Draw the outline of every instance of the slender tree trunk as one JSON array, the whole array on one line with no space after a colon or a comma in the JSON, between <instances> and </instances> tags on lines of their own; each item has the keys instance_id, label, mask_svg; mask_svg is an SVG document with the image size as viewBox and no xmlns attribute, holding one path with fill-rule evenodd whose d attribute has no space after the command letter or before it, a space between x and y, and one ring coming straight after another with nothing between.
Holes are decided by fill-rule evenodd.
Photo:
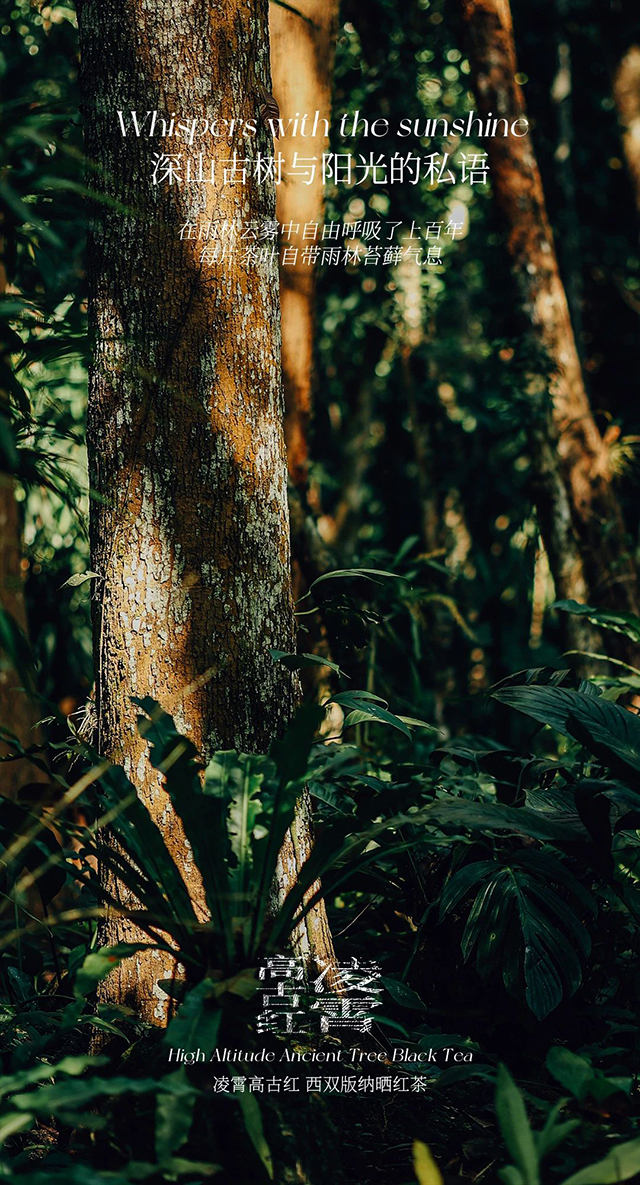
<instances>
[{"instance_id":1,"label":"slender tree trunk","mask_svg":"<svg viewBox=\"0 0 640 1185\"><path fill-rule=\"evenodd\" d=\"M574 164L575 138L573 110L573 74L571 48L567 26L569 22L568 0L555 0L556 29L555 38L557 66L551 89L551 98L555 106L557 122L557 143L554 157L556 178L562 196L563 214L560 261L577 348L582 363L581 336L583 322L582 311L581 235L576 200L576 177Z\"/></svg>"},{"instance_id":2,"label":"slender tree trunk","mask_svg":"<svg viewBox=\"0 0 640 1185\"><path fill-rule=\"evenodd\" d=\"M640 45L631 45L619 61L613 75L613 92L622 133L622 144L626 163L632 186L636 208L640 214Z\"/></svg>"},{"instance_id":3,"label":"slender tree trunk","mask_svg":"<svg viewBox=\"0 0 640 1185\"><path fill-rule=\"evenodd\" d=\"M197 904L203 907L182 831L137 734L131 696L151 695L168 709L205 758L218 747L263 752L291 717L298 695L298 682L270 657L269 649L294 650L295 630L291 586L280 354L280 320L277 263L265 259L245 263L241 254L201 261L204 240L180 234L184 225L223 227L275 219L273 182L257 183L250 168L258 153L273 155L272 138L260 121L258 85L269 87L267 0L232 0L214 9L204 0L83 0L80 9L83 99L89 157L97 191L121 205L94 205L88 247L89 311L94 353L89 385L88 440L90 483L97 495L91 511L92 568L96 572L95 659L100 751L123 765L159 826ZM148 1021L163 1021L167 1003L156 982L171 972L160 958L125 962L106 986L107 997L135 1005ZM206 135L190 149L183 133L170 138L133 134L129 111L166 118L230 121L228 135ZM307 945L321 956L332 954L322 907L306 926ZM225 184L223 169L234 155L249 162L245 184ZM157 152L171 154L181 176L152 181ZM210 183L186 182L186 160L196 163L202 151ZM123 939L123 924L113 919L104 935L107 941ZM258 134L243 134L242 120L255 120ZM283 873L293 879L296 870L285 854ZM309 827L309 806L304 802L302 828ZM123 138L117 114L120 109L128 129Z\"/></svg>"},{"instance_id":4,"label":"slender tree trunk","mask_svg":"<svg viewBox=\"0 0 640 1185\"><path fill-rule=\"evenodd\" d=\"M303 257L304 248L313 248L321 239L323 214L322 155L327 149L334 57L339 0L296 0L292 11L276 3L270 4L271 56L274 92L285 127L298 114L307 115L309 128L316 124L315 135L285 135L280 144L285 163L282 173L289 173L296 152L299 159L318 158L313 182L308 185L303 172L284 178L277 191L277 217L280 224L290 228L283 238L283 247L290 248L281 267L282 357L286 412L285 425L289 470L295 485L306 485L308 468L308 432L312 409L313 362L316 268ZM316 240L312 237L314 224L318 227Z\"/></svg>"},{"instance_id":5,"label":"slender tree trunk","mask_svg":"<svg viewBox=\"0 0 640 1185\"><path fill-rule=\"evenodd\" d=\"M330 567L329 557L316 531L312 511L308 501L309 439L316 374L314 354L317 268L313 258L321 242L324 210L322 175L322 154L327 151L339 0L298 0L290 9L270 2L269 13L273 86L285 132L278 145L283 157L283 178L276 191L276 214L283 231L281 239L280 287L282 314L282 360L285 403L285 435L289 476L289 506L292 524L293 584L295 601L303 596L316 576L318 560ZM310 633L303 648L324 654L329 648L324 624L316 618L306 620ZM325 697L322 668L316 667L301 673L305 692ZM288 134L297 116L306 117L306 130L312 130L312 135ZM299 161L316 160L312 178L295 160Z\"/></svg>"},{"instance_id":6,"label":"slender tree trunk","mask_svg":"<svg viewBox=\"0 0 640 1185\"><path fill-rule=\"evenodd\" d=\"M523 136L493 137L484 141L490 158L492 184L507 227L507 243L524 309L531 321L549 365L549 388L552 399L548 425L542 415L544 395L532 384L531 395L540 401L541 411L533 435L536 501L558 596L631 612L638 611L637 577L630 557L620 508L611 483L607 449L595 423L587 395L545 205L541 180L529 133ZM461 0L468 35L474 83L480 114L515 120L525 114L524 98L518 83L511 14L508 0ZM574 645L591 646L593 639L577 617L567 622Z\"/></svg>"}]
</instances>

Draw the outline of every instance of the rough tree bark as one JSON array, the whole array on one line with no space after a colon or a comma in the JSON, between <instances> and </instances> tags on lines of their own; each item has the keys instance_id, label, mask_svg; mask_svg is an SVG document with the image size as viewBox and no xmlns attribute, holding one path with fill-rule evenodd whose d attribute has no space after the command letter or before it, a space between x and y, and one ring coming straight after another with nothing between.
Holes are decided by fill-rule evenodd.
<instances>
[{"instance_id":1,"label":"rough tree bark","mask_svg":"<svg viewBox=\"0 0 640 1185\"><path fill-rule=\"evenodd\" d=\"M330 120L332 80L339 0L296 0L294 12L276 3L270 5L271 60L274 92L284 125L298 113L308 115L308 126L317 125L314 135L285 135L279 146L285 161L282 172L287 174L297 151L299 160L316 157L319 163L312 184L307 184L302 173L284 178L277 191L277 219L283 225L292 225L291 233L285 237L284 244L298 250L281 266L282 356L285 397L285 426L289 471L295 486L306 486L308 466L308 432L312 409L313 362L316 268L303 260L303 248L314 245L314 240L304 236L304 226L323 223L322 155L327 149L328 137L325 122Z\"/></svg>"},{"instance_id":2,"label":"rough tree bark","mask_svg":"<svg viewBox=\"0 0 640 1185\"><path fill-rule=\"evenodd\" d=\"M298 692L297 682L269 656L269 649L294 650L295 630L291 586L280 355L280 318L277 267L266 260L243 264L240 254L201 263L204 241L181 229L194 223L216 235L232 223L263 223L275 219L273 183L258 184L248 168L246 184L224 184L224 162L273 154L272 138L259 119L259 85L269 87L267 0L235 0L213 7L204 0L81 0L80 19L86 146L96 190L120 204L94 206L88 245L89 313L93 344L87 433L91 487L98 493L91 510L92 569L97 573L95 605L95 659L100 751L123 764L157 823L197 902L200 896L182 831L137 734L130 696L151 695L168 709L205 758L217 747L263 752L292 715ZM156 982L171 970L161 956L124 962L105 988L108 998L135 1005L147 1021L163 1022L167 1003ZM184 136L134 135L130 111L166 118L228 121L223 135L206 134L190 148ZM332 957L324 908L320 906L305 927L305 946L319 957ZM295 834L282 856L282 876L290 881L298 864L299 838L309 830L309 802L303 802ZM152 178L157 152L181 156L181 180ZM209 184L185 181L187 158L196 169L202 151ZM122 941L124 924L112 918L103 937ZM242 121L255 120L257 134L246 134ZM122 136L117 111L122 111L128 133Z\"/></svg>"},{"instance_id":3,"label":"rough tree bark","mask_svg":"<svg viewBox=\"0 0 640 1185\"><path fill-rule=\"evenodd\" d=\"M483 141L490 158L492 185L507 228L507 243L524 310L534 328L549 365L552 403L548 426L542 421L534 431L535 494L544 538L558 595L629 612L638 612L637 578L631 561L620 508L611 483L607 449L594 420L587 395L545 205L541 178L529 133L521 137L499 135ZM518 82L511 13L508 0L461 0L468 39L474 86L480 113L514 121L525 114L524 98ZM573 645L590 647L594 638L578 617L566 621Z\"/></svg>"}]
</instances>

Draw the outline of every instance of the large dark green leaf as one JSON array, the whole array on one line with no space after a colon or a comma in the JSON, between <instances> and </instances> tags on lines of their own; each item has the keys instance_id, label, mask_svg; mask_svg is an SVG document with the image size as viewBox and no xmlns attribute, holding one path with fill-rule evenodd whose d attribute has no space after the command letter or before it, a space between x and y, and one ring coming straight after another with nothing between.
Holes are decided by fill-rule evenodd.
<instances>
[{"instance_id":1,"label":"large dark green leaf","mask_svg":"<svg viewBox=\"0 0 640 1185\"><path fill-rule=\"evenodd\" d=\"M587 620L601 629L609 630L627 637L633 641L640 643L640 617L626 613L600 609L581 604L573 600L561 600L554 603L551 607L576 616L585 616Z\"/></svg>"},{"instance_id":2,"label":"large dark green leaf","mask_svg":"<svg viewBox=\"0 0 640 1185\"><path fill-rule=\"evenodd\" d=\"M386 976L382 976L380 981L395 1001L403 1007L423 1011L425 1010L425 1005L416 992L405 983L397 979Z\"/></svg>"},{"instance_id":3,"label":"large dark green leaf","mask_svg":"<svg viewBox=\"0 0 640 1185\"><path fill-rule=\"evenodd\" d=\"M221 769L222 785L212 776L205 775L204 790L200 778L201 768L194 745L178 732L171 717L160 709L156 701L146 698L136 701L146 714L139 721L139 727L150 747L150 761L163 775L166 789L181 821L197 867L203 881L207 905L213 922L225 945L227 961L231 962L233 955L233 942L230 926L230 904L228 874L230 849L227 827L228 798L223 787L227 767L235 768L236 754L220 754L217 769Z\"/></svg>"},{"instance_id":4,"label":"large dark green leaf","mask_svg":"<svg viewBox=\"0 0 640 1185\"><path fill-rule=\"evenodd\" d=\"M333 702L345 709L350 710L345 720L345 727L366 721L376 722L386 724L399 730L407 737L412 736L409 727L398 717L376 702L377 697L369 696L364 693L352 692L342 692L332 697L327 703Z\"/></svg>"},{"instance_id":5,"label":"large dark green leaf","mask_svg":"<svg viewBox=\"0 0 640 1185\"><path fill-rule=\"evenodd\" d=\"M188 993L176 1016L171 1020L165 1034L164 1041L169 1048L176 1049L194 1050L200 1047L207 1058L216 1048L222 1013L217 1001L216 984L208 978L203 980Z\"/></svg>"},{"instance_id":6,"label":"large dark green leaf","mask_svg":"<svg viewBox=\"0 0 640 1185\"><path fill-rule=\"evenodd\" d=\"M125 959L144 949L153 949L149 943L121 943L110 947L103 947L89 952L76 972L74 986L74 994L79 998L85 998L92 993L100 982L104 979Z\"/></svg>"},{"instance_id":7,"label":"large dark green leaf","mask_svg":"<svg viewBox=\"0 0 640 1185\"><path fill-rule=\"evenodd\" d=\"M489 802L482 802L459 798L443 798L428 806L422 814L429 822L442 826L450 826L483 832L505 831L527 835L533 838L559 843L567 840L567 832L563 822L558 822L547 814L525 807L511 807Z\"/></svg>"},{"instance_id":8,"label":"large dark green leaf","mask_svg":"<svg viewBox=\"0 0 640 1185\"><path fill-rule=\"evenodd\" d=\"M524 994L529 1007L540 1020L554 1009L564 997L573 994L582 981L582 962L590 953L590 941L582 920L584 912L594 913L594 900L561 862L545 853L524 850L505 863L486 860L473 862L456 871L445 888L440 903L440 919L451 913L473 891L475 895L469 911L461 941L461 949L465 962L475 950L477 973L486 978L494 970L499 957L505 986L513 995Z\"/></svg>"},{"instance_id":9,"label":"large dark green leaf","mask_svg":"<svg viewBox=\"0 0 640 1185\"><path fill-rule=\"evenodd\" d=\"M640 762L640 720L633 714L601 696L592 695L562 687L517 686L501 688L493 693L495 699L550 727L577 740L605 765L635 786L639 784Z\"/></svg>"},{"instance_id":10,"label":"large dark green leaf","mask_svg":"<svg viewBox=\"0 0 640 1185\"><path fill-rule=\"evenodd\" d=\"M563 1185L612 1185L635 1178L640 1169L640 1137L619 1145L610 1151L603 1159L592 1165L580 1170L564 1180Z\"/></svg>"},{"instance_id":11,"label":"large dark green leaf","mask_svg":"<svg viewBox=\"0 0 640 1185\"><path fill-rule=\"evenodd\" d=\"M540 1185L539 1161L534 1138L521 1093L504 1065L500 1065L498 1069L495 1100L496 1112L501 1133L510 1154L520 1174L522 1185Z\"/></svg>"},{"instance_id":12,"label":"large dark green leaf","mask_svg":"<svg viewBox=\"0 0 640 1185\"><path fill-rule=\"evenodd\" d=\"M26 832L30 837L28 844L20 849L16 858L10 862L10 871L16 877L23 867L29 870L44 902L47 905L66 883L66 869L62 849L52 830L22 806L4 797L0 797L0 843L8 850L14 841Z\"/></svg>"},{"instance_id":13,"label":"large dark green leaf","mask_svg":"<svg viewBox=\"0 0 640 1185\"><path fill-rule=\"evenodd\" d=\"M33 653L25 636L10 613L0 606L0 649L23 684L28 688L32 686L35 663ZM0 725L4 725L5 721L0 721ZM13 680L17 683L18 679Z\"/></svg>"},{"instance_id":14,"label":"large dark green leaf","mask_svg":"<svg viewBox=\"0 0 640 1185\"><path fill-rule=\"evenodd\" d=\"M130 876L134 893L141 886L140 873L143 869L142 884L147 883L151 891L150 898L144 902L149 907L156 901L161 903L163 916L169 915L175 918L175 931L186 944L193 927L198 921L186 884L169 854L161 832L121 768L113 765L104 773L97 786L96 793L101 806L111 819L110 828L126 854L125 859L120 861L122 879L126 884ZM107 858L118 863L116 854L109 851Z\"/></svg>"},{"instance_id":15,"label":"large dark green leaf","mask_svg":"<svg viewBox=\"0 0 640 1185\"><path fill-rule=\"evenodd\" d=\"M155 1134L155 1145L156 1155L160 1164L164 1163L180 1148L186 1143L191 1127L197 1094L196 1090L190 1086L186 1077L186 1070L183 1066L172 1074L164 1075L163 1083L171 1088L171 1092L159 1092L156 1101ZM180 1090L180 1104L176 1106L175 1089Z\"/></svg>"}]
</instances>

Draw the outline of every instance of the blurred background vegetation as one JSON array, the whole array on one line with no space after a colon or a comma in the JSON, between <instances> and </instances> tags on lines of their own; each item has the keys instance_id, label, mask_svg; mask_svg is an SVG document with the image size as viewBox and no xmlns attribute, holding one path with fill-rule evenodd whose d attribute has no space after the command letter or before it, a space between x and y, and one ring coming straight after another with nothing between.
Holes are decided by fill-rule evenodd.
<instances>
[{"instance_id":1,"label":"blurred background vegetation","mask_svg":"<svg viewBox=\"0 0 640 1185\"><path fill-rule=\"evenodd\" d=\"M488 686L514 668L554 661L563 647L557 614L545 612L555 597L531 502L529 443L521 380L530 362L522 343L522 320L489 185L420 186L338 187L327 195L326 219L436 222L452 213L464 226L461 238L445 246L444 263L419 274L381 266L324 267L318 288L316 395L311 437L310 502L334 555L348 562L394 555L407 543L407 559L421 568L423 590L440 601L415 601L405 616L401 645L377 658L390 691L434 703L450 729L470 724ZM610 442L616 481L631 536L638 545L638 418L636 392L640 272L637 209L623 154L610 77L620 46L633 43L634 13L620 6L596 12L586 1L536 5L523 0L513 14L521 74L559 258L596 420ZM12 253L2 322L18 328L27 350L19 379L28 395L29 415L11 408L33 466L55 449L78 488L84 484L82 432L85 387L81 137L77 84L78 60L76 20L72 7L21 3L5 6L0 35L3 105L2 158L4 221ZM467 61L455 12L436 2L403 5L377 0L364 11L344 0L337 46L333 110L391 119L465 113L473 108ZM74 488L71 506L27 472L20 488L28 562L26 592L31 640L41 668L41 692L66 710L81 703L92 684L87 588L59 590L69 575L87 569L86 496ZM407 306L414 320L407 384ZM404 146L385 138L385 152ZM428 151L444 151L435 138Z\"/></svg>"},{"instance_id":2,"label":"blurred background vegetation","mask_svg":"<svg viewBox=\"0 0 640 1185\"><path fill-rule=\"evenodd\" d=\"M425 270L347 265L321 270L317 298L316 373L307 500L333 568L375 567L406 577L320 596L322 625L300 639L301 651L325 647L357 686L440 728L439 738L420 732L408 748L399 728L379 743L363 723L342 755L310 766L321 831L361 778L356 816L393 785L395 811L451 793L520 807L526 789L547 812L550 760L565 790L598 760L616 769L611 752L584 755L584 736L557 724L540 739L508 699L490 699L488 690L515 671L566 666L563 622L534 508L527 375L544 364L527 339L502 227L489 185L357 187L327 191L326 220L460 221L463 233L443 249L443 265ZM493 1112L495 1064L513 1057L520 1086L501 1078L500 1131L516 1169L505 1181L534 1185L541 1177L526 1176L527 1143L509 1136L507 1112L515 1107L522 1134L524 1097L541 1127L563 1090L580 1130L544 1179L557 1182L636 1132L634 1089L638 1068L637 905L622 906L612 887L610 856L597 848L589 815L586 857L572 832L538 868L528 854L546 835L524 825L525 840L469 831L453 815L432 844L404 863L382 852L377 871L329 899L331 921L345 954L366 956L386 941L385 973L420 994L413 1028L402 1011L390 1017L416 1040L441 1040L481 1052L479 1078L449 1075L454 1101L438 1105L430 1121L394 1113L386 1159L377 1167L380 1114L373 1107L345 1137L358 1181L407 1181L408 1130L433 1146L453 1178L491 1181L505 1158ZM0 210L6 283L0 299L0 451L6 486L20 503L24 599L31 652L23 659L54 743L64 739L67 718L87 701L93 684L89 584L77 580L89 567L84 439L87 363L82 132L79 107L77 22L73 7L18 0L3 4L0 20ZM518 0L513 12L520 74L576 338L596 421L604 437L636 564L640 560L638 348L640 305L640 217L624 151L612 83L618 61L637 36L637 11L620 0ZM398 120L475 110L458 10L443 0L342 0L335 67L333 110ZM520 974L496 971L494 937L515 942L511 914L503 929L478 906L475 935L451 886L468 864L485 859L512 870L524 894L534 873L557 888L560 941L574 950L553 1007L527 996ZM616 681L614 669L601 663L597 673L612 701L640 688L638 671ZM586 951L574 934L592 908L580 891L593 892L601 909ZM26 950L9 967L39 977L43 963ZM567 1045L584 1063L561 1066L546 1050ZM626 1176L576 1176L576 1183L640 1179ZM618 860L631 870L635 890L637 856L626 851ZM624 831L638 838L635 807ZM85 955L94 931L80 928ZM156 1166L148 1179L175 1180ZM75 949L67 934L59 957ZM388 137L384 152L403 148ZM447 150L437 138L425 150Z\"/></svg>"}]
</instances>

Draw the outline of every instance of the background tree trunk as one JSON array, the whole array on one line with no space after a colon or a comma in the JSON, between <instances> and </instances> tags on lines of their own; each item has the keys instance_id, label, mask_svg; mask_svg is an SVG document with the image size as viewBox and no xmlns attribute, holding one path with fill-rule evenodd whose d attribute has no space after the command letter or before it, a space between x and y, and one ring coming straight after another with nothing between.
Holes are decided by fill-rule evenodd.
<instances>
[{"instance_id":1,"label":"background tree trunk","mask_svg":"<svg viewBox=\"0 0 640 1185\"><path fill-rule=\"evenodd\" d=\"M500 135L483 141L490 158L491 181L507 227L507 243L524 310L531 321L550 368L549 388L552 399L548 426L543 418L545 390L532 385L531 393L540 403L539 425L533 429L536 498L543 534L558 595L630 612L638 611L637 578L629 553L621 512L611 481L607 449L595 423L587 395L545 205L541 179L529 134L521 137ZM507 0L462 0L462 9L468 35L473 78L480 114L515 120L525 114L524 98L518 82L511 13ZM594 639L578 618L566 622L573 645L590 647Z\"/></svg>"},{"instance_id":2,"label":"background tree trunk","mask_svg":"<svg viewBox=\"0 0 640 1185\"><path fill-rule=\"evenodd\" d=\"M330 121L332 80L339 5L338 0L296 0L294 12L276 3L270 4L271 56L274 94L285 126L297 114L307 114L310 121L318 114L318 132L312 136L285 136L279 145L286 163L282 171L287 174L297 151L299 159L317 158L318 165L312 184L306 184L301 175L284 178L277 191L277 219L283 225L293 224L291 233L285 236L284 245L297 249L297 255L281 265L282 356L285 397L285 431L290 475L296 485L306 485L308 466L308 432L312 409L313 363L316 267L303 261L303 249L315 245L316 240L304 236L305 225L318 224L319 242L324 208L321 161L328 144L324 121Z\"/></svg>"},{"instance_id":3,"label":"background tree trunk","mask_svg":"<svg viewBox=\"0 0 640 1185\"><path fill-rule=\"evenodd\" d=\"M90 325L95 345L89 387L88 438L90 482L97 495L91 511L92 568L96 572L95 657L100 750L123 765L158 824L198 904L199 888L181 830L138 736L130 696L152 695L169 711L206 759L217 747L263 752L290 719L298 694L298 681L270 657L269 648L295 649L282 410L278 277L276 261L242 262L240 255L201 263L202 239L179 236L184 224L265 223L275 218L273 183L223 184L223 161L273 154L271 137L259 120L256 80L269 87L267 0L233 0L212 10L205 0L83 0L80 11L83 91L89 159L96 164L95 187L122 207L94 206L88 249ZM161 117L257 121L258 135L242 135L242 123L222 139L208 135L191 149L182 137L121 135L117 113L154 111ZM167 975L164 957L125 962L105 988L109 998L134 1004L148 1021L163 1021L166 1002L155 981ZM216 167L214 184L152 183L155 153L168 152L196 162L199 150ZM123 924L112 920L105 940L123 939Z\"/></svg>"},{"instance_id":4,"label":"background tree trunk","mask_svg":"<svg viewBox=\"0 0 640 1185\"><path fill-rule=\"evenodd\" d=\"M281 351L285 406L284 426L289 476L306 504L305 489L308 477L308 435L312 411L316 270L315 265L303 262L303 249L316 241L304 237L305 224L317 224L320 238L324 206L321 160L328 143L324 122L331 119L331 95L339 0L296 0L294 12L276 3L269 4L269 20L273 90L284 126L299 113L313 119L318 112L317 132L314 136L285 135L278 145L284 159L282 183L276 189L276 218L281 225L291 225L282 243L297 252L292 262L280 263ZM280 854L279 884L289 885L295 869L307 856L312 845L311 805L307 797ZM334 954L324 905L311 911L307 932L297 932L297 948L306 959L313 958L313 948ZM301 176L287 176L297 151L299 158L318 158L318 167L311 185L304 183ZM304 558L295 545L297 532L294 536L294 592L297 600L308 588L303 569Z\"/></svg>"},{"instance_id":5,"label":"background tree trunk","mask_svg":"<svg viewBox=\"0 0 640 1185\"><path fill-rule=\"evenodd\" d=\"M613 93L622 134L623 151L632 186L636 208L640 214L640 46L632 44L620 59L613 75Z\"/></svg>"}]
</instances>

